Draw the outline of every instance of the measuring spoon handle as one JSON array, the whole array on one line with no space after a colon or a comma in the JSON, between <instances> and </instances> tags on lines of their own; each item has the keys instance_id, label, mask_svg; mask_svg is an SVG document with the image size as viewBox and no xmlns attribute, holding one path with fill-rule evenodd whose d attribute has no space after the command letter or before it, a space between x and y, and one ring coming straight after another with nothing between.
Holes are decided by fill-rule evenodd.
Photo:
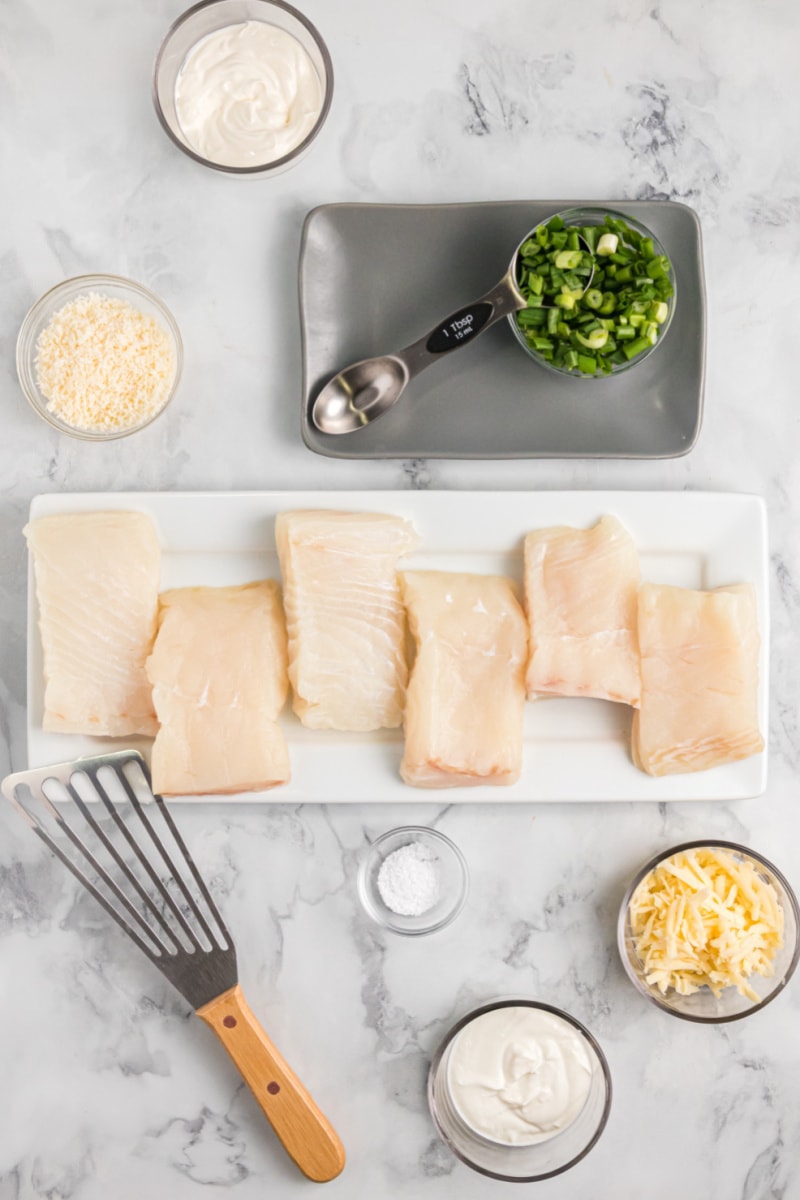
<instances>
[{"instance_id":1,"label":"measuring spoon handle","mask_svg":"<svg viewBox=\"0 0 800 1200\"><path fill-rule=\"evenodd\" d=\"M441 357L470 343L498 320L525 306L525 301L514 280L512 271L509 272L483 296L453 313L416 341L394 355L406 365L409 380Z\"/></svg>"}]
</instances>

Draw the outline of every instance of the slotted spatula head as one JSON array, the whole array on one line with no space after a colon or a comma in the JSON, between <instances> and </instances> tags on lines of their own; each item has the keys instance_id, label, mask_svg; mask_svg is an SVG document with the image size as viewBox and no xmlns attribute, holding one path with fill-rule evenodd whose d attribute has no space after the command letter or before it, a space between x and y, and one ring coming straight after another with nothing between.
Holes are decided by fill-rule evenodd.
<instances>
[{"instance_id":1,"label":"slotted spatula head","mask_svg":"<svg viewBox=\"0 0 800 1200\"><path fill-rule=\"evenodd\" d=\"M137 751L123 751L10 775L1 788L38 836L105 909L196 1010L237 984L236 950L220 914L162 798L153 795L147 764ZM64 835L60 845L52 833Z\"/></svg>"}]
</instances>

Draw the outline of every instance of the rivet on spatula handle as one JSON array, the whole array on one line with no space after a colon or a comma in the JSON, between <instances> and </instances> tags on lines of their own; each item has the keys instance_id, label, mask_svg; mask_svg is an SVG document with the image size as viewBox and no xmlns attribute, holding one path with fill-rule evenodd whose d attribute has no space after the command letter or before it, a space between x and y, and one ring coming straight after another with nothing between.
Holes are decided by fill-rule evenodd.
<instances>
[{"instance_id":1,"label":"rivet on spatula handle","mask_svg":"<svg viewBox=\"0 0 800 1200\"><path fill-rule=\"evenodd\" d=\"M249 1007L240 986L237 985L197 1010L197 1014L214 1030L250 1088L287 1152L304 1174L313 1181L326 1182L339 1175L345 1164L344 1148L335 1130L260 1026Z\"/></svg>"}]
</instances>

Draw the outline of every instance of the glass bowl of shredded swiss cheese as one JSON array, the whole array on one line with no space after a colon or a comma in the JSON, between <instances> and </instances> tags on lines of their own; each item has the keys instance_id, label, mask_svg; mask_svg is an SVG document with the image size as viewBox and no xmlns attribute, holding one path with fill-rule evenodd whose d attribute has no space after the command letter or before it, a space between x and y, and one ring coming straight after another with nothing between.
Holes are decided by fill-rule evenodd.
<instances>
[{"instance_id":1,"label":"glass bowl of shredded swiss cheese","mask_svg":"<svg viewBox=\"0 0 800 1200\"><path fill-rule=\"evenodd\" d=\"M16 357L18 377L24 394L38 415L60 432L89 441L106 441L140 431L162 413L176 392L182 368L182 341L175 320L159 298L138 283L121 277L100 274L75 277L58 284L42 296L26 315L18 335Z\"/></svg>"},{"instance_id":2,"label":"glass bowl of shredded swiss cheese","mask_svg":"<svg viewBox=\"0 0 800 1200\"><path fill-rule=\"evenodd\" d=\"M721 1023L738 1019L762 1008L785 987L796 968L800 952L798 903L790 884L774 865L748 848L730 841L684 843L656 856L637 873L623 898L618 925L618 945L624 968L637 989L660 1008L684 1019L708 1023Z\"/></svg>"}]
</instances>

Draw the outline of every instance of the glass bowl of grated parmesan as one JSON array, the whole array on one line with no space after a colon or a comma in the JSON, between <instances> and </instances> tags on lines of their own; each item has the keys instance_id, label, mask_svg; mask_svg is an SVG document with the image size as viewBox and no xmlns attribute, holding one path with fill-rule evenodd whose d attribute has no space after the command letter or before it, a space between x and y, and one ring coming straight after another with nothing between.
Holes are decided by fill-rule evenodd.
<instances>
[{"instance_id":1,"label":"glass bowl of grated parmesan","mask_svg":"<svg viewBox=\"0 0 800 1200\"><path fill-rule=\"evenodd\" d=\"M36 413L58 431L88 441L109 441L144 429L161 414L174 396L182 372L183 356L181 336L174 318L157 296L138 283L118 276L94 274L70 278L47 291L28 312L18 334L16 353L17 372L23 392Z\"/></svg>"},{"instance_id":2,"label":"glass bowl of grated parmesan","mask_svg":"<svg viewBox=\"0 0 800 1200\"><path fill-rule=\"evenodd\" d=\"M682 844L657 855L637 872L622 901L618 924L618 946L623 966L637 990L660 1008L683 1019L703 1023L723 1023L739 1019L763 1008L788 984L800 958L800 911L791 885L774 865L747 847L729 841L698 841Z\"/></svg>"}]
</instances>

